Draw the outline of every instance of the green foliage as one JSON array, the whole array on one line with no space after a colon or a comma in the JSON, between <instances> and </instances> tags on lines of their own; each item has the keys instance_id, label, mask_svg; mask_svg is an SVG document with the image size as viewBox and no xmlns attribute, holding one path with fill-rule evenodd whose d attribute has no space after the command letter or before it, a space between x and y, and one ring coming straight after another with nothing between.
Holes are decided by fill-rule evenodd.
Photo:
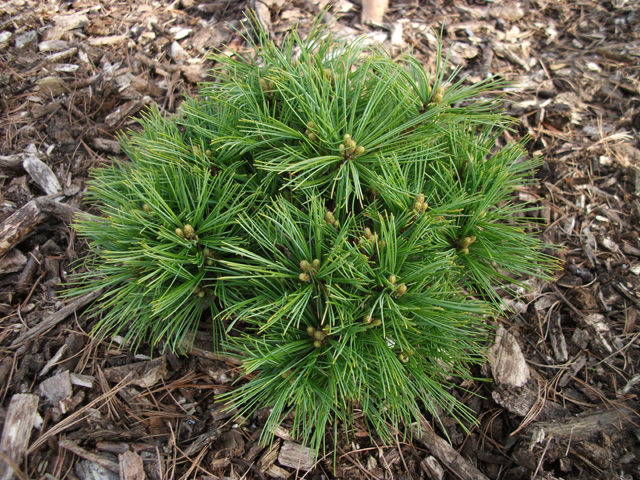
<instances>
[{"instance_id":1,"label":"green foliage","mask_svg":"<svg viewBox=\"0 0 640 480\"><path fill-rule=\"evenodd\" d=\"M254 44L256 57L217 56L216 82L202 85L199 98L186 100L180 118L170 121L153 110L142 120L143 131L122 142L131 161L96 171L91 187L91 199L102 207L104 221L81 220L76 229L91 242L95 256L73 291L75 295L105 286L109 288L94 308L100 334L121 332L134 344L164 340L175 352L204 315L211 315L217 330L225 329L220 345L243 359L246 378L222 399L247 416L263 406L273 407L262 436L266 437L290 414L293 434L315 448L323 444L326 426L342 422L349 432L356 410L384 437L416 420L422 408L433 412L438 405L462 420L474 421L469 411L447 391L451 384L470 380L469 365L484 362L485 319L501 304L494 285L529 275L544 276L554 261L540 253L540 241L525 232L530 207L511 203L512 191L527 182L536 163L526 160L520 144L499 148L496 141L510 124L496 100L481 99L485 93L502 85L493 79L468 87L462 79L445 78L446 62L441 62L432 76L410 55L395 63L382 49L336 41L317 28L303 41L294 31L279 49L262 34Z\"/></svg>"}]
</instances>

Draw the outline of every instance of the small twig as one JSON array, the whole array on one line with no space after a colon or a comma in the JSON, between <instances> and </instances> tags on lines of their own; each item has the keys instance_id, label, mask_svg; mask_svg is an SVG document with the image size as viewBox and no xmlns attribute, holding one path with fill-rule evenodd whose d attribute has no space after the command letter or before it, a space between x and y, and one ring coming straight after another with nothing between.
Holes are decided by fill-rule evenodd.
<instances>
[{"instance_id":1,"label":"small twig","mask_svg":"<svg viewBox=\"0 0 640 480\"><path fill-rule=\"evenodd\" d=\"M584 313L580 311L574 306L570 302L559 289L555 283L551 283L550 285L561 298L565 304L571 308L575 313L581 317L585 317Z\"/></svg>"},{"instance_id":2,"label":"small twig","mask_svg":"<svg viewBox=\"0 0 640 480\"><path fill-rule=\"evenodd\" d=\"M16 339L11 343L11 347L16 347L20 345L26 340L34 338L45 333L53 328L59 323L64 320L70 315L99 297L104 291L104 289L98 289L83 296L75 300L69 304L45 318L39 324Z\"/></svg>"},{"instance_id":3,"label":"small twig","mask_svg":"<svg viewBox=\"0 0 640 480\"><path fill-rule=\"evenodd\" d=\"M549 445L553 437L549 437L537 466L536 470L533 475L531 479L531 480L535 480L536 477L539 472L546 454Z\"/></svg>"}]
</instances>

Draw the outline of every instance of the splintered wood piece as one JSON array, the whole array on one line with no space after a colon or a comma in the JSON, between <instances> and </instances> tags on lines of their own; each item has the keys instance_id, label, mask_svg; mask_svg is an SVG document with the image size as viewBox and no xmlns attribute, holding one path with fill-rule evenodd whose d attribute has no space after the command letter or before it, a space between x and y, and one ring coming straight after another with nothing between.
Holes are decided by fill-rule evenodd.
<instances>
[{"instance_id":1,"label":"splintered wood piece","mask_svg":"<svg viewBox=\"0 0 640 480\"><path fill-rule=\"evenodd\" d=\"M383 21L383 17L386 11L388 4L388 0L363 0L362 7L361 22L365 24L373 22L380 23Z\"/></svg>"},{"instance_id":2,"label":"splintered wood piece","mask_svg":"<svg viewBox=\"0 0 640 480\"><path fill-rule=\"evenodd\" d=\"M4 156L0 156L0 170L5 170L14 173L24 172L23 163L25 157L24 154L15 154L17 155Z\"/></svg>"},{"instance_id":3,"label":"splintered wood piece","mask_svg":"<svg viewBox=\"0 0 640 480\"><path fill-rule=\"evenodd\" d=\"M40 391L49 401L52 405L56 405L61 400L73 394L69 371L66 370L41 382L39 387Z\"/></svg>"},{"instance_id":4,"label":"splintered wood piece","mask_svg":"<svg viewBox=\"0 0 640 480\"><path fill-rule=\"evenodd\" d=\"M430 456L421 461L421 468L427 475L431 480L444 480L445 476L445 471L434 456Z\"/></svg>"},{"instance_id":5,"label":"splintered wood piece","mask_svg":"<svg viewBox=\"0 0 640 480\"><path fill-rule=\"evenodd\" d=\"M27 156L23 162L23 167L39 187L48 195L59 194L62 190L60 184L55 174L48 165L47 165L35 156Z\"/></svg>"},{"instance_id":6,"label":"splintered wood piece","mask_svg":"<svg viewBox=\"0 0 640 480\"><path fill-rule=\"evenodd\" d=\"M2 433L0 440L0 452L11 462L15 465L19 466L27 449L32 429L37 418L38 396L29 394L15 394L12 398L7 412ZM9 480L14 476L14 472L9 463L3 456L0 460L0 480Z\"/></svg>"},{"instance_id":7,"label":"splintered wood piece","mask_svg":"<svg viewBox=\"0 0 640 480\"><path fill-rule=\"evenodd\" d=\"M43 334L54 327L73 313L96 299L103 293L104 289L100 289L89 293L75 300L59 310L53 313L43 320L37 325L13 341L11 345L13 347L21 344L25 341L36 337L39 335Z\"/></svg>"},{"instance_id":8,"label":"splintered wood piece","mask_svg":"<svg viewBox=\"0 0 640 480\"><path fill-rule=\"evenodd\" d=\"M82 460L84 461L77 462L75 468L75 472L80 480L119 480L119 475L94 462L87 460Z\"/></svg>"},{"instance_id":9,"label":"splintered wood piece","mask_svg":"<svg viewBox=\"0 0 640 480\"><path fill-rule=\"evenodd\" d=\"M270 448L264 452L260 458L257 463L258 468L264 473L274 464L278 456L281 440L276 440Z\"/></svg>"},{"instance_id":10,"label":"splintered wood piece","mask_svg":"<svg viewBox=\"0 0 640 480\"><path fill-rule=\"evenodd\" d=\"M617 432L637 423L639 407L636 402L625 402L607 410L594 412L586 415L548 422L538 422L530 426L526 431L536 438L537 432L544 431L545 437L553 437L557 443L563 443L571 440L572 444L596 440L603 433L610 436Z\"/></svg>"},{"instance_id":11,"label":"splintered wood piece","mask_svg":"<svg viewBox=\"0 0 640 480\"><path fill-rule=\"evenodd\" d=\"M120 382L130 374L133 374L131 384L144 388L150 388L162 379L169 378L169 373L167 369L166 358L167 357L163 356L150 361L142 362L116 367L107 368L103 371L106 379L112 382Z\"/></svg>"},{"instance_id":12,"label":"splintered wood piece","mask_svg":"<svg viewBox=\"0 0 640 480\"><path fill-rule=\"evenodd\" d=\"M105 219L88 214L79 209L67 204L62 203L51 197L40 197L34 201L36 201L40 210L45 213L49 214L70 225L76 218L80 214L93 220L100 222L106 222L106 219Z\"/></svg>"},{"instance_id":13,"label":"splintered wood piece","mask_svg":"<svg viewBox=\"0 0 640 480\"><path fill-rule=\"evenodd\" d=\"M446 441L437 435L426 420L427 419L421 418L420 424L415 426L415 436L423 445L449 469L458 477L464 480L488 480L488 478L483 474L473 465L463 457Z\"/></svg>"},{"instance_id":14,"label":"splintered wood piece","mask_svg":"<svg viewBox=\"0 0 640 480\"><path fill-rule=\"evenodd\" d=\"M16 245L34 233L38 225L43 222L48 218L47 214L41 210L37 202L32 200L19 209L6 219L0 226L0 257L3 256Z\"/></svg>"},{"instance_id":15,"label":"splintered wood piece","mask_svg":"<svg viewBox=\"0 0 640 480\"><path fill-rule=\"evenodd\" d=\"M102 138L94 138L92 144L95 149L103 152L115 154L119 154L121 150L120 143L116 140Z\"/></svg>"},{"instance_id":16,"label":"splintered wood piece","mask_svg":"<svg viewBox=\"0 0 640 480\"><path fill-rule=\"evenodd\" d=\"M82 458L97 464L113 472L118 473L120 469L119 463L115 461L87 451L80 447L74 442L70 440L64 439L59 442L60 447L70 451Z\"/></svg>"},{"instance_id":17,"label":"splintered wood piece","mask_svg":"<svg viewBox=\"0 0 640 480\"><path fill-rule=\"evenodd\" d=\"M0 274L12 273L21 271L27 262L27 258L25 256L21 251L17 249L13 249L6 255L0 261Z\"/></svg>"},{"instance_id":18,"label":"splintered wood piece","mask_svg":"<svg viewBox=\"0 0 640 480\"><path fill-rule=\"evenodd\" d=\"M520 387L527 383L530 373L524 357L516 338L501 326L496 333L495 345L489 350L494 358L491 366L491 370L496 383L516 387Z\"/></svg>"},{"instance_id":19,"label":"splintered wood piece","mask_svg":"<svg viewBox=\"0 0 640 480\"><path fill-rule=\"evenodd\" d=\"M269 477L282 480L285 480L291 476L290 472L276 465L271 465L265 472Z\"/></svg>"},{"instance_id":20,"label":"splintered wood piece","mask_svg":"<svg viewBox=\"0 0 640 480\"><path fill-rule=\"evenodd\" d=\"M280 451L278 458L279 463L283 466L293 468L297 470L309 471L315 466L316 460L316 452L311 449L290 441L285 441Z\"/></svg>"},{"instance_id":21,"label":"splintered wood piece","mask_svg":"<svg viewBox=\"0 0 640 480\"><path fill-rule=\"evenodd\" d=\"M136 453L129 450L118 456L119 460L119 468L120 480L145 480L146 476L144 471L142 458Z\"/></svg>"}]
</instances>

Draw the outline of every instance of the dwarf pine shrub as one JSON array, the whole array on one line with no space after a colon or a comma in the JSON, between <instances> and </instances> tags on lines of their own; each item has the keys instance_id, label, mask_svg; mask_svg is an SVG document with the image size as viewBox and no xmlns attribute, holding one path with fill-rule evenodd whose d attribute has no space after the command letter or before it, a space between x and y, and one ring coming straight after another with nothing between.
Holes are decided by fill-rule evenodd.
<instances>
[{"instance_id":1,"label":"dwarf pine shrub","mask_svg":"<svg viewBox=\"0 0 640 480\"><path fill-rule=\"evenodd\" d=\"M433 413L438 405L460 419L473 420L469 411L448 392L451 384L471 379L468 366L483 362L486 319L500 303L494 286L529 275L543 276L553 261L539 252L540 241L525 231L527 206L511 203L513 189L528 182L534 165L518 143L501 148L495 142L511 123L496 100L482 97L502 84L492 79L470 86L454 76L445 76L446 60L430 74L410 54L394 62L381 48L335 40L317 27L303 41L295 31L278 48L263 34L254 43L255 57L218 56L214 82L201 85L199 97L185 101L180 117L170 120L152 108L141 121L142 131L122 140L129 161L95 171L89 200L101 206L105 221L80 220L75 228L91 243L94 255L74 294L108 287L91 312L98 317L96 334L119 333L133 344L162 342L176 352L206 314L221 332L220 347L240 356L247 377L222 398L245 416L262 407L273 407L262 435L266 437L288 416L293 435L316 448L322 444L327 426L341 424L349 431L358 412L384 437L416 420L422 408Z\"/></svg>"}]
</instances>

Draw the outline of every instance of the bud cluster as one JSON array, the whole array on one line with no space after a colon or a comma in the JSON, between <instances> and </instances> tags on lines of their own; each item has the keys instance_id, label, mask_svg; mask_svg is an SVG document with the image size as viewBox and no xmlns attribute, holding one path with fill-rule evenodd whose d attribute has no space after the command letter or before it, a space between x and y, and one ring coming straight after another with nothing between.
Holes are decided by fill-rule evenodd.
<instances>
[{"instance_id":1,"label":"bud cluster","mask_svg":"<svg viewBox=\"0 0 640 480\"><path fill-rule=\"evenodd\" d=\"M335 218L333 212L332 212L328 210L327 211L325 215L325 222L329 225L334 226L337 230L340 226L340 222L336 219Z\"/></svg>"},{"instance_id":2,"label":"bud cluster","mask_svg":"<svg viewBox=\"0 0 640 480\"><path fill-rule=\"evenodd\" d=\"M366 315L362 318L362 322L366 325L368 325L372 327L377 327L382 325L382 320L378 318L373 318L371 313Z\"/></svg>"},{"instance_id":3,"label":"bud cluster","mask_svg":"<svg viewBox=\"0 0 640 480\"><path fill-rule=\"evenodd\" d=\"M205 265L208 266L212 266L214 262L213 260L214 256L214 252L209 248L205 248L203 254L204 252L205 260Z\"/></svg>"},{"instance_id":4,"label":"bud cluster","mask_svg":"<svg viewBox=\"0 0 640 480\"><path fill-rule=\"evenodd\" d=\"M314 340L313 344L315 348L319 348L323 343L327 337L327 333L321 328L317 329L311 326L307 327L307 332Z\"/></svg>"},{"instance_id":5,"label":"bud cluster","mask_svg":"<svg viewBox=\"0 0 640 480\"><path fill-rule=\"evenodd\" d=\"M272 92L275 88L275 87L274 83L270 81L263 78L260 78L259 82L263 93L267 93Z\"/></svg>"},{"instance_id":6,"label":"bud cluster","mask_svg":"<svg viewBox=\"0 0 640 480\"><path fill-rule=\"evenodd\" d=\"M305 135L306 135L308 139L314 142L318 140L317 133L316 135L317 129L317 128L313 122L311 121L310 120L307 124L307 130L305 131Z\"/></svg>"},{"instance_id":7,"label":"bud cluster","mask_svg":"<svg viewBox=\"0 0 640 480\"><path fill-rule=\"evenodd\" d=\"M302 260L300 263L300 268L302 271L298 278L302 281L307 283L311 281L311 277L316 275L319 269L321 264L319 259L314 259L312 263L310 263L306 260Z\"/></svg>"},{"instance_id":8,"label":"bud cluster","mask_svg":"<svg viewBox=\"0 0 640 480\"><path fill-rule=\"evenodd\" d=\"M406 293L408 288L406 284L402 283L395 289L392 295L392 297L396 299L401 297L402 296Z\"/></svg>"},{"instance_id":9,"label":"bud cluster","mask_svg":"<svg viewBox=\"0 0 640 480\"><path fill-rule=\"evenodd\" d=\"M437 105L441 104L443 100L445 90L443 86L441 85L440 85L434 89L431 99L431 102Z\"/></svg>"},{"instance_id":10,"label":"bud cluster","mask_svg":"<svg viewBox=\"0 0 640 480\"><path fill-rule=\"evenodd\" d=\"M407 290L407 287L405 283L403 283L398 286L397 285L397 279L396 275L393 274L388 277L389 284L390 282L395 288L394 287L394 292L392 295L393 298L398 298L405 294Z\"/></svg>"},{"instance_id":11,"label":"bud cluster","mask_svg":"<svg viewBox=\"0 0 640 480\"><path fill-rule=\"evenodd\" d=\"M425 198L424 194L421 193L417 195L417 196L413 206L413 210L419 215L425 212L429 205L425 202Z\"/></svg>"},{"instance_id":12,"label":"bud cluster","mask_svg":"<svg viewBox=\"0 0 640 480\"><path fill-rule=\"evenodd\" d=\"M353 159L365 153L365 148L362 146L357 146L356 142L351 139L351 134L345 134L343 138L346 143L338 145L344 159Z\"/></svg>"},{"instance_id":13,"label":"bud cluster","mask_svg":"<svg viewBox=\"0 0 640 480\"><path fill-rule=\"evenodd\" d=\"M460 247L459 251L462 253L467 254L469 253L469 246L475 242L476 240L476 236L468 236L462 238L459 243Z\"/></svg>"}]
</instances>

